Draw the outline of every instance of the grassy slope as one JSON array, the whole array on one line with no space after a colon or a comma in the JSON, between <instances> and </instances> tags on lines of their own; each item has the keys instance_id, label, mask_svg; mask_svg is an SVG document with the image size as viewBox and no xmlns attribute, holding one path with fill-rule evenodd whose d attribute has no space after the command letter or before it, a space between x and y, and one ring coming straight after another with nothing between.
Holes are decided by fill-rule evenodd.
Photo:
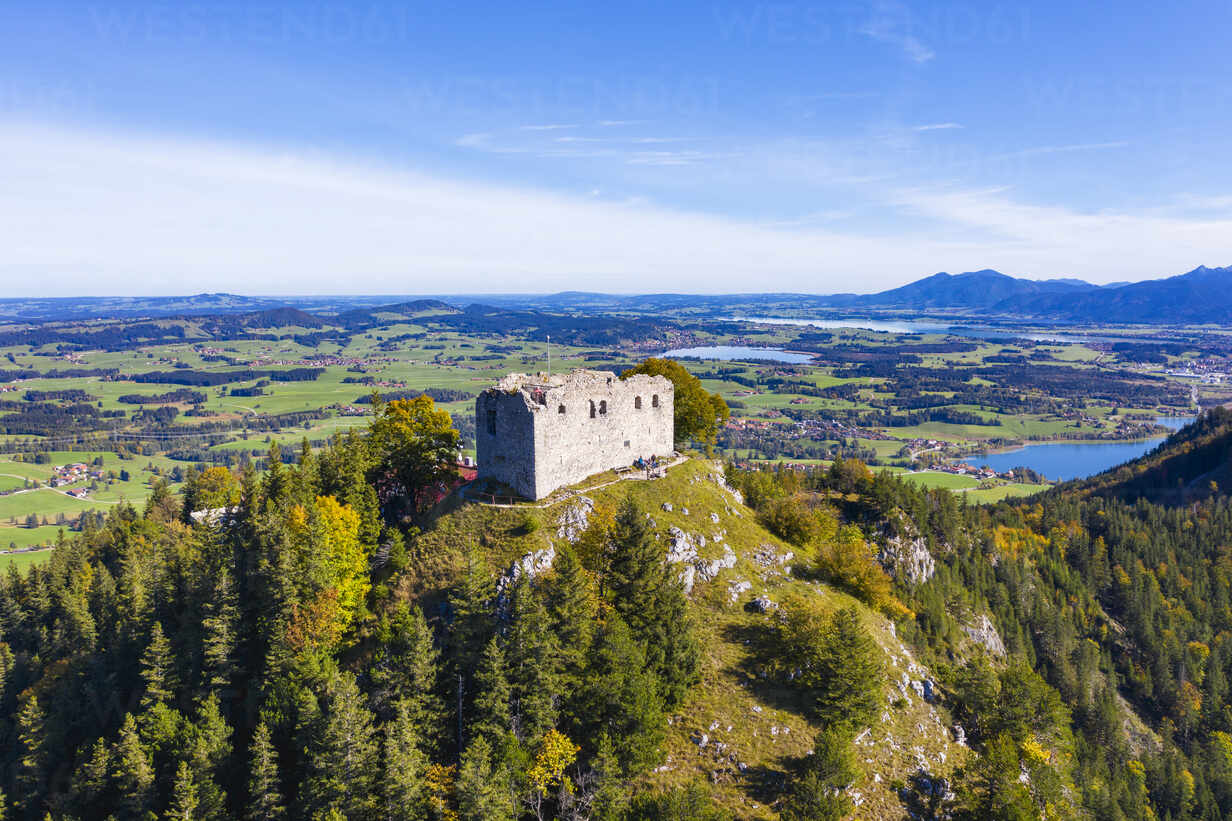
<instances>
[{"instance_id":1,"label":"grassy slope","mask_svg":"<svg viewBox=\"0 0 1232 821\"><path fill-rule=\"evenodd\" d=\"M778 603L790 594L819 598L828 608L857 604L885 654L890 681L926 678L894 634L892 624L843 593L753 562L754 551L765 544L781 557L790 549L758 525L754 514L709 478L720 470L710 462L694 460L672 469L666 479L650 482L626 481L588 493L600 510L613 508L629 493L654 518L665 553L669 526L707 537L707 545L699 551L703 559L723 556L723 545L712 540L719 532L738 555L738 563L708 583L698 580L691 595L692 611L705 647L701 682L671 718L662 766L647 779L658 787L701 779L709 783L716 798L744 818L776 818L770 806L780 790L789 758L807 754L817 728L808 721L797 693L762 678L754 651L769 635L773 616L747 612L742 605L763 592ZM463 571L462 546L468 543L483 545L492 564L504 568L521 555L557 542L557 519L573 502L566 500L540 510L529 506L505 509L466 505L442 517L418 544L415 573L404 581L401 594L432 598ZM925 768L935 775L948 775L965 751L952 743L946 711L924 703L908 686L906 703L887 707L858 750L864 774L852 789L862 797L859 818L901 818L904 811L891 786ZM753 587L732 603L728 584L744 579ZM709 743L701 749L692 739L701 732L709 735ZM525 527L528 517L540 523L538 529ZM661 509L664 502L672 503L671 513ZM897 687L886 692L902 697Z\"/></svg>"}]
</instances>

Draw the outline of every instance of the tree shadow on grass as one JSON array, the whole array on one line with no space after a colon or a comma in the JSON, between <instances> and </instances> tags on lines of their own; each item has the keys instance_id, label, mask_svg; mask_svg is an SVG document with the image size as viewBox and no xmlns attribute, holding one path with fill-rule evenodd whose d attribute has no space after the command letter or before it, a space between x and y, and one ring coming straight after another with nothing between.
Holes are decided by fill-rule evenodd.
<instances>
[{"instance_id":1,"label":"tree shadow on grass","mask_svg":"<svg viewBox=\"0 0 1232 821\"><path fill-rule=\"evenodd\" d=\"M739 662L724 669L723 673L740 686L750 691L758 700L775 708L807 718L812 699L807 691L792 685L779 672L785 666L783 659L776 658L773 650L775 639L773 628L767 623L750 622L727 625L723 628L723 636L725 640L744 649L743 655Z\"/></svg>"},{"instance_id":2,"label":"tree shadow on grass","mask_svg":"<svg viewBox=\"0 0 1232 821\"><path fill-rule=\"evenodd\" d=\"M810 695L783 679L780 673L784 665L774 656L775 637L773 627L765 620L751 620L740 623L725 625L722 629L723 639L744 650L739 660L723 669L722 674L749 692L760 702L773 708L805 718L809 718ZM750 799L771 807L786 794L800 762L800 758L789 755L777 755L772 759L758 766L749 766L742 773L742 789Z\"/></svg>"}]
</instances>

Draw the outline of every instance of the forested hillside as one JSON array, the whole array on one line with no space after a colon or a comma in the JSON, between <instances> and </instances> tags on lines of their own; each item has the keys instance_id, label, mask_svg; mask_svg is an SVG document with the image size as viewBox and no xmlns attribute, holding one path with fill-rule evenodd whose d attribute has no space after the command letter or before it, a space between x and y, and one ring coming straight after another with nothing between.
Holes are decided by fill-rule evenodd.
<instances>
[{"instance_id":1,"label":"forested hillside","mask_svg":"<svg viewBox=\"0 0 1232 821\"><path fill-rule=\"evenodd\" d=\"M1221 491L1176 508L1097 495L1078 485L1016 504L975 508L948 491L923 490L849 460L812 473L728 470L696 458L656 481L595 482L546 506L486 507L459 500L447 469L457 440L448 418L423 396L379 404L372 427L284 465L275 449L263 476L212 468L189 476L182 495L158 490L141 511L125 505L60 544L49 562L0 584L0 658L5 808L13 818L665 819L902 817L1163 819L1222 818L1232 812L1232 712L1228 706L1232 504ZM1197 430L1215 442L1228 420L1213 414Z\"/></svg>"}]
</instances>

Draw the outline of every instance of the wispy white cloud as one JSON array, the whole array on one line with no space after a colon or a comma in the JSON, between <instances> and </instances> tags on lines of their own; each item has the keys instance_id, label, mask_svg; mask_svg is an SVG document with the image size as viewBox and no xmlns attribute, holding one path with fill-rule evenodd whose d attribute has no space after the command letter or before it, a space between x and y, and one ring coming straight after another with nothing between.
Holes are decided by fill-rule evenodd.
<instances>
[{"instance_id":1,"label":"wispy white cloud","mask_svg":"<svg viewBox=\"0 0 1232 821\"><path fill-rule=\"evenodd\" d=\"M939 130L963 129L961 124L953 122L943 122L941 123L923 124L912 127L912 131L923 132Z\"/></svg>"},{"instance_id":2,"label":"wispy white cloud","mask_svg":"<svg viewBox=\"0 0 1232 821\"><path fill-rule=\"evenodd\" d=\"M922 64L934 58L936 53L913 33L913 21L910 9L902 3L884 0L874 4L871 17L858 28L859 32L873 39L899 48L905 57L913 62Z\"/></svg>"},{"instance_id":3,"label":"wispy white cloud","mask_svg":"<svg viewBox=\"0 0 1232 821\"><path fill-rule=\"evenodd\" d=\"M549 131L571 129L577 128L577 124L547 124L535 125L523 125L518 128L524 131Z\"/></svg>"},{"instance_id":4,"label":"wispy white cloud","mask_svg":"<svg viewBox=\"0 0 1232 821\"><path fill-rule=\"evenodd\" d=\"M1113 211L1082 211L1063 206L1030 204L1015 201L1007 187L964 190L910 189L897 192L895 198L900 207L935 220L956 235L968 228L975 242L989 247L989 265L1040 273L1077 270L1094 281L1130 280L1179 273L1202 263L1224 265L1232 260L1232 214L1199 218L1188 218L1158 213L1133 213Z\"/></svg>"},{"instance_id":5,"label":"wispy white cloud","mask_svg":"<svg viewBox=\"0 0 1232 821\"><path fill-rule=\"evenodd\" d=\"M530 154L543 158L599 159L604 158L627 165L656 166L686 166L728 158L735 155L730 152L704 151L695 149L674 151L650 149L646 146L666 145L697 142L696 138L664 136L597 136L593 134L572 134L528 138L522 135L508 133L478 132L461 136L453 142L457 147L497 154Z\"/></svg>"},{"instance_id":6,"label":"wispy white cloud","mask_svg":"<svg viewBox=\"0 0 1232 821\"><path fill-rule=\"evenodd\" d=\"M870 187L863 202L820 201L805 218L774 223L668 208L621 191L605 197L596 185L573 195L478 183L285 151L232 145L0 125L0 175L7 195L0 199L0 247L5 248L5 294L189 293L205 289L273 293L419 293L586 289L616 291L675 290L700 292L766 290L825 292L881 289L934 270L973 270L986 267L1043 275L1065 272L1098 281L1142 278L1232 261L1232 215L1093 212L1016 201L1013 189L888 188L884 181ZM618 157L642 166L704 166L758 168L756 156L665 150ZM853 227L854 210L896 209L904 215L903 226ZM841 176L842 168L779 166L774 172Z\"/></svg>"},{"instance_id":7,"label":"wispy white cloud","mask_svg":"<svg viewBox=\"0 0 1232 821\"><path fill-rule=\"evenodd\" d=\"M1131 143L1123 141L1113 141L1041 146L1030 147L1005 153L994 155L987 159L1005 159L1043 155L1127 148Z\"/></svg>"},{"instance_id":8,"label":"wispy white cloud","mask_svg":"<svg viewBox=\"0 0 1232 821\"><path fill-rule=\"evenodd\" d=\"M826 275L856 265L887 278L897 265L886 259L870 264L879 243L856 237L841 242L823 235L775 231L735 219L673 210L632 198L620 201L472 183L285 152L219 144L0 126L0 177L6 180L6 196L0 200L0 247L6 248L5 294L189 293L203 289L269 293L348 292L421 293L471 291L550 290L581 287L619 291L672 287L696 291L748 289L750 281L797 289L830 290ZM660 155L641 158L647 162L670 162L689 158Z\"/></svg>"},{"instance_id":9,"label":"wispy white cloud","mask_svg":"<svg viewBox=\"0 0 1232 821\"><path fill-rule=\"evenodd\" d=\"M651 122L647 120L600 120L597 124L602 127L622 127L640 125Z\"/></svg>"}]
</instances>

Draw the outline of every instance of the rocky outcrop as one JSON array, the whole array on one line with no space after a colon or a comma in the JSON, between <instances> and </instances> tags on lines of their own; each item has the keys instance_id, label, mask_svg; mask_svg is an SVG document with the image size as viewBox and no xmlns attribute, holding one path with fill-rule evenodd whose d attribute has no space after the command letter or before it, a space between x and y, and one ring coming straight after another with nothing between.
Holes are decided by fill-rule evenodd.
<instances>
[{"instance_id":1,"label":"rocky outcrop","mask_svg":"<svg viewBox=\"0 0 1232 821\"><path fill-rule=\"evenodd\" d=\"M695 538L679 528L673 526L669 530L669 548L665 558L668 563L692 562L698 558L698 545L704 546L704 537Z\"/></svg>"},{"instance_id":2,"label":"rocky outcrop","mask_svg":"<svg viewBox=\"0 0 1232 821\"><path fill-rule=\"evenodd\" d=\"M699 548L704 548L707 543L706 537L700 534L694 535L673 526L668 530L669 546L664 560L669 564L685 564L678 577L687 594L691 593L695 581L709 582L714 580L722 570L735 567L738 557L730 545L723 544L723 555L716 559L707 559L699 557ZM720 534L711 540L717 548L722 538Z\"/></svg>"},{"instance_id":3,"label":"rocky outcrop","mask_svg":"<svg viewBox=\"0 0 1232 821\"><path fill-rule=\"evenodd\" d=\"M588 526L590 518L594 510L594 500L587 496L579 495L572 503L565 505L559 514L557 532L557 538L567 541L572 544L577 542Z\"/></svg>"},{"instance_id":4,"label":"rocky outcrop","mask_svg":"<svg viewBox=\"0 0 1232 821\"><path fill-rule=\"evenodd\" d=\"M982 614L971 623L962 626L965 633L976 643L983 647L995 656L1003 658L1006 654L1006 648L995 626L987 614Z\"/></svg>"},{"instance_id":5,"label":"rocky outcrop","mask_svg":"<svg viewBox=\"0 0 1232 821\"><path fill-rule=\"evenodd\" d=\"M752 589L752 584L746 580L738 580L731 582L728 586L729 601L734 604L742 595Z\"/></svg>"},{"instance_id":6,"label":"rocky outcrop","mask_svg":"<svg viewBox=\"0 0 1232 821\"><path fill-rule=\"evenodd\" d=\"M724 554L721 558L712 560L696 560L694 565L700 578L705 581L713 581L723 569L729 569L734 567L738 558L730 546L724 545Z\"/></svg>"},{"instance_id":7,"label":"rocky outcrop","mask_svg":"<svg viewBox=\"0 0 1232 821\"><path fill-rule=\"evenodd\" d=\"M506 614L510 593L515 585L524 577L531 580L551 569L556 556L556 548L550 547L527 553L513 563L506 571L497 582L497 608L502 617Z\"/></svg>"},{"instance_id":8,"label":"rocky outcrop","mask_svg":"<svg viewBox=\"0 0 1232 821\"><path fill-rule=\"evenodd\" d=\"M907 584L914 585L930 580L935 573L935 561L922 537L893 536L885 540L879 550L877 557L879 562L892 577Z\"/></svg>"},{"instance_id":9,"label":"rocky outcrop","mask_svg":"<svg viewBox=\"0 0 1232 821\"><path fill-rule=\"evenodd\" d=\"M728 485L722 472L712 472L705 477L713 482L722 489L731 494L737 503L743 504L743 497L740 491Z\"/></svg>"},{"instance_id":10,"label":"rocky outcrop","mask_svg":"<svg viewBox=\"0 0 1232 821\"><path fill-rule=\"evenodd\" d=\"M779 606L766 595L763 594L756 597L746 604L745 609L754 612L765 614L774 611Z\"/></svg>"},{"instance_id":11,"label":"rocky outcrop","mask_svg":"<svg viewBox=\"0 0 1232 821\"><path fill-rule=\"evenodd\" d=\"M775 575L791 574L790 562L794 559L794 552L788 551L784 554L780 555L774 545L767 543L761 543L753 552L750 558L753 563L766 572L762 573L763 580Z\"/></svg>"},{"instance_id":12,"label":"rocky outcrop","mask_svg":"<svg viewBox=\"0 0 1232 821\"><path fill-rule=\"evenodd\" d=\"M528 553L513 563L503 576L502 582L508 578L508 584L514 584L524 576L529 579L533 579L550 569L553 564L556 554L554 547L548 547L543 549Z\"/></svg>"}]
</instances>

